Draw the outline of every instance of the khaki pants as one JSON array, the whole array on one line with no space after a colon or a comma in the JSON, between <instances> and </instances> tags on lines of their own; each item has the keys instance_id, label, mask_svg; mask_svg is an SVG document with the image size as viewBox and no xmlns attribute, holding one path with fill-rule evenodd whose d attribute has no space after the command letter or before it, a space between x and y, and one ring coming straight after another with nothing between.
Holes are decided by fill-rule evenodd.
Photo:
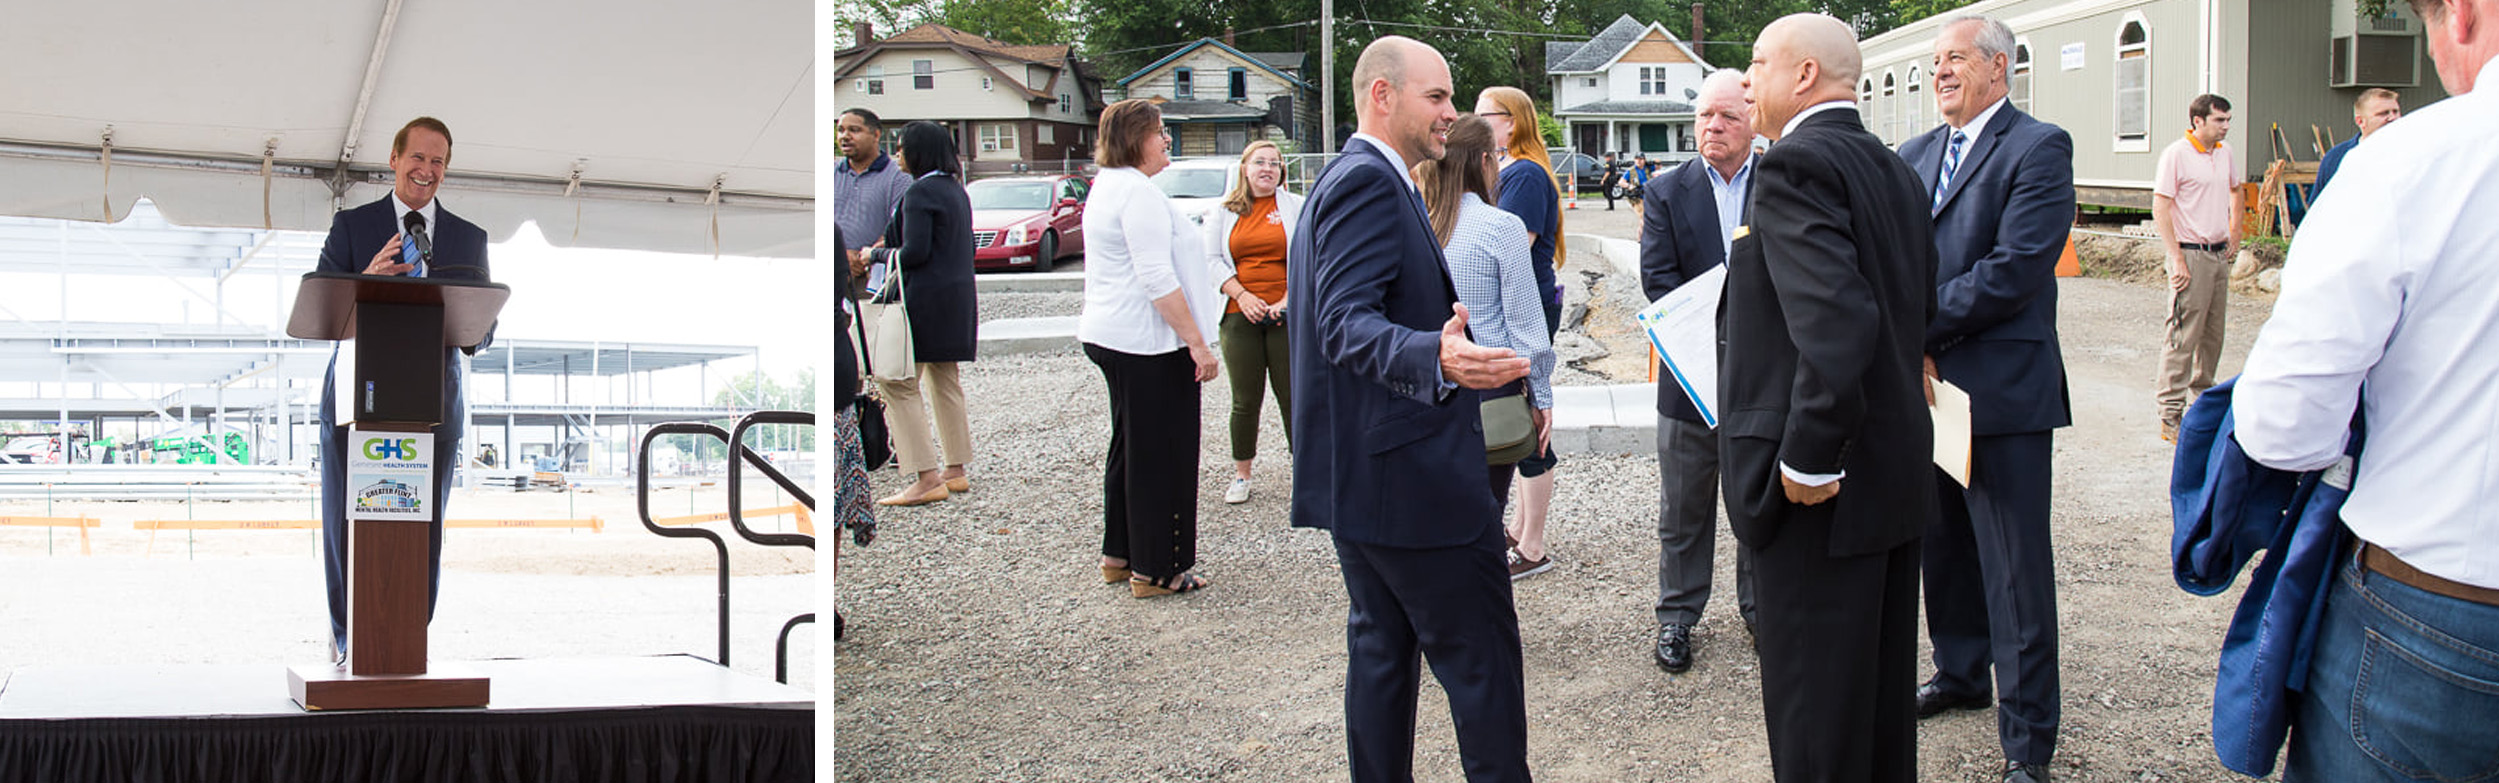
<instances>
[{"instance_id":1,"label":"khaki pants","mask_svg":"<svg viewBox=\"0 0 2499 783\"><path fill-rule=\"evenodd\" d=\"M2181 249L2190 280L2185 289L2172 291L2165 341L2161 361L2156 400L2162 423L2175 425L2181 419L2185 407L2215 383L2215 374L2224 343L2230 263L2221 252Z\"/></svg>"},{"instance_id":2,"label":"khaki pants","mask_svg":"<svg viewBox=\"0 0 2499 783\"><path fill-rule=\"evenodd\" d=\"M971 457L971 447L958 363L919 363L914 379L899 381L877 380L881 396L887 407L887 421L893 438L897 464L903 472L912 474L940 467L930 434L930 418L933 414L946 465L967 465ZM924 385L928 392L926 402L923 395Z\"/></svg>"}]
</instances>

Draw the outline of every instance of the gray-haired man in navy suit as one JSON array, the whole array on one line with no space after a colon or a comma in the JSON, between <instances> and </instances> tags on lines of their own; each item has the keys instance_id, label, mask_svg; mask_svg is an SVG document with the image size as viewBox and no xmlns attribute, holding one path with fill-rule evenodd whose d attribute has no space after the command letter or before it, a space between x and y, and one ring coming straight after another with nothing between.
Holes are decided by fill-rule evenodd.
<instances>
[{"instance_id":1,"label":"gray-haired man in navy suit","mask_svg":"<svg viewBox=\"0 0 2499 783\"><path fill-rule=\"evenodd\" d=\"M1973 437L1970 484L1966 489L1937 471L1942 524L1924 539L1922 558L1926 615L1936 674L1918 690L1919 715L1995 706L2007 781L2046 781L2061 718L2051 529L2052 430L2072 421L2055 320L2055 273L2075 212L2070 135L2011 106L2007 78L2015 38L2008 26L1988 17L1963 14L1943 22L1933 52L1934 91L1946 124L1902 144L1900 154L1918 173L1929 197L1938 252L1937 310L1924 335L1927 370L1964 389L1971 396Z\"/></svg>"},{"instance_id":2,"label":"gray-haired man in navy suit","mask_svg":"<svg viewBox=\"0 0 2499 783\"><path fill-rule=\"evenodd\" d=\"M1653 301L1724 263L1752 189L1754 131L1740 71L1726 68L1705 78L1695 102L1700 155L1651 180L1644 189L1640 244L1644 292ZM1691 633L1711 594L1718 502L1718 448L1715 434L1670 372L1659 368L1657 447L1660 471L1658 597L1655 612L1659 626L1654 652L1655 663L1670 674L1687 671L1692 663ZM1756 625L1751 553L1738 545L1736 583L1739 614L1750 638Z\"/></svg>"}]
</instances>

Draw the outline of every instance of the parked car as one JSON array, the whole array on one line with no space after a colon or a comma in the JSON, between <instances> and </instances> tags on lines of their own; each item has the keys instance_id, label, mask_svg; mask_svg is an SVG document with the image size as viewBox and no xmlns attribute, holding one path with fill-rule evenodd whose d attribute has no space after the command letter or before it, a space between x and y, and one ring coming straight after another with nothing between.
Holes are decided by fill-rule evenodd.
<instances>
[{"instance_id":1,"label":"parked car","mask_svg":"<svg viewBox=\"0 0 2499 783\"><path fill-rule=\"evenodd\" d=\"M1228 156L1175 161L1152 177L1152 181L1193 221L1202 223L1207 211L1216 207L1227 193L1238 170L1237 158Z\"/></svg>"},{"instance_id":2,"label":"parked car","mask_svg":"<svg viewBox=\"0 0 2499 783\"><path fill-rule=\"evenodd\" d=\"M1562 153L1554 155L1554 174L1564 188L1575 188L1578 193L1598 193L1602 191L1605 170L1602 161L1593 156L1582 153Z\"/></svg>"},{"instance_id":3,"label":"parked car","mask_svg":"<svg viewBox=\"0 0 2499 783\"><path fill-rule=\"evenodd\" d=\"M1073 175L992 177L971 182L966 188L972 206L976 270L1019 269L1048 272L1059 259L1083 254L1082 214L1090 183L1084 177Z\"/></svg>"}]
</instances>

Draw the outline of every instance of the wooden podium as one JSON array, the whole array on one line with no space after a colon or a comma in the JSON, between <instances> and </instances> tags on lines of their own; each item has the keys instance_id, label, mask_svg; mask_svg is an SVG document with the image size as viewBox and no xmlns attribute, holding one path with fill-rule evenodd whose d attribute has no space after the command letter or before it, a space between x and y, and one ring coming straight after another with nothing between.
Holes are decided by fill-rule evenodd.
<instances>
[{"instance_id":1,"label":"wooden podium","mask_svg":"<svg viewBox=\"0 0 2499 783\"><path fill-rule=\"evenodd\" d=\"M286 332L295 339L358 341L354 364L348 403L340 405L338 417L358 432L427 434L440 423L446 371L445 347L475 346L485 339L510 293L505 285L479 281L315 272L303 276ZM345 670L326 664L289 667L292 699L307 710L481 707L490 703L488 678L452 665L428 669L429 576L428 561L432 526L442 523L431 493L406 493L415 508L390 519L357 519L359 504L349 504L348 637ZM348 443L351 458L361 449L388 454L403 472L415 464L430 472L432 460L457 459L440 447L411 455L397 450L398 440L366 438L373 444ZM324 503L347 503L348 497L323 497ZM352 495L354 486L335 488Z\"/></svg>"}]
</instances>

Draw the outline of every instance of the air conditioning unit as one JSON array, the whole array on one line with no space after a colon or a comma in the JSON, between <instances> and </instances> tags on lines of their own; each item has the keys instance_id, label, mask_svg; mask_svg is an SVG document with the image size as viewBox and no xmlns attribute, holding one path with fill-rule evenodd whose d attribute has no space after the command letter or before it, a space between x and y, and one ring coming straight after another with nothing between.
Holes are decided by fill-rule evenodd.
<instances>
[{"instance_id":1,"label":"air conditioning unit","mask_svg":"<svg viewBox=\"0 0 2499 783\"><path fill-rule=\"evenodd\" d=\"M2359 13L2356 0L2334 0L2331 4L2332 23L2330 29L2329 85L2333 87L2411 87L2420 84L2421 36L2424 26L2403 3L2389 3L2385 13L2365 16Z\"/></svg>"},{"instance_id":2,"label":"air conditioning unit","mask_svg":"<svg viewBox=\"0 0 2499 783\"><path fill-rule=\"evenodd\" d=\"M2333 87L2413 87L2419 84L2419 37L2406 35L2356 35L2334 38L2331 43L2329 84Z\"/></svg>"}]
</instances>

